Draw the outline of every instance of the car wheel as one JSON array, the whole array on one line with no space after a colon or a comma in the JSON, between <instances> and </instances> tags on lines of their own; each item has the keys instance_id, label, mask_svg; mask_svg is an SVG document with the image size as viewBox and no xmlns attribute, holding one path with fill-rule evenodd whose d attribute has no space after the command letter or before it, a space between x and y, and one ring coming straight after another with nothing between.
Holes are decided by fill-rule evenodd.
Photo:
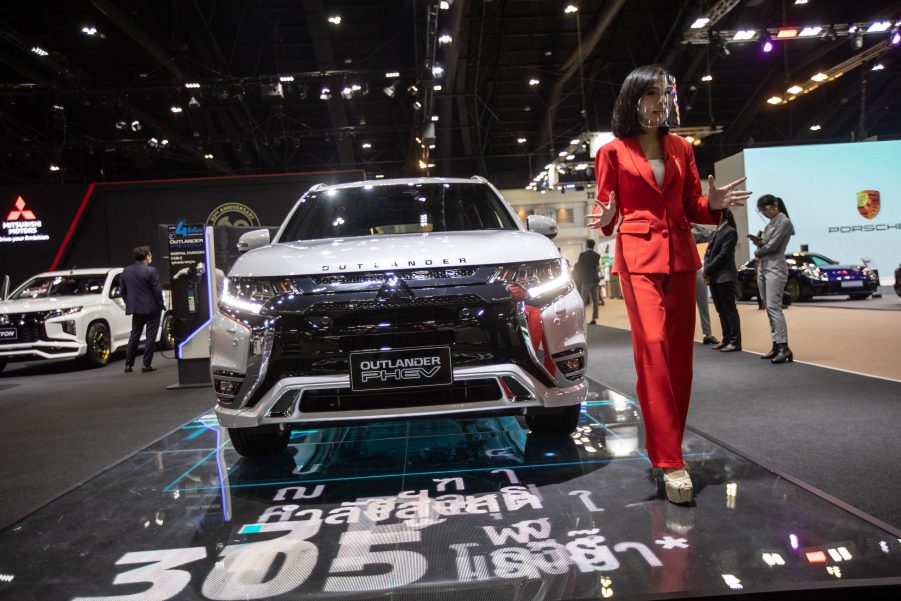
<instances>
[{"instance_id":1,"label":"car wheel","mask_svg":"<svg viewBox=\"0 0 901 601\"><path fill-rule=\"evenodd\" d=\"M160 328L161 329L160 336L160 348L163 350L171 350L175 348L175 340L173 330L173 323L174 321L170 313L166 313L163 318Z\"/></svg>"},{"instance_id":2,"label":"car wheel","mask_svg":"<svg viewBox=\"0 0 901 601\"><path fill-rule=\"evenodd\" d=\"M871 293L867 292L868 293L862 293L850 294L850 299L853 300L862 300L866 299L870 297Z\"/></svg>"},{"instance_id":3,"label":"car wheel","mask_svg":"<svg viewBox=\"0 0 901 601\"><path fill-rule=\"evenodd\" d=\"M87 351L83 361L90 367L100 367L104 366L108 363L111 353L111 339L108 327L104 324L100 322L95 322L89 326L86 337Z\"/></svg>"},{"instance_id":4,"label":"car wheel","mask_svg":"<svg viewBox=\"0 0 901 601\"><path fill-rule=\"evenodd\" d=\"M259 428L228 428L229 437L234 448L241 456L248 457L268 456L277 454L286 448L290 435L290 431L282 431L268 427Z\"/></svg>"},{"instance_id":5,"label":"car wheel","mask_svg":"<svg viewBox=\"0 0 901 601\"><path fill-rule=\"evenodd\" d=\"M784 291L788 297L788 300L792 303L797 302L801 296L801 289L800 285L796 280L792 279L788 279L786 282Z\"/></svg>"},{"instance_id":6,"label":"car wheel","mask_svg":"<svg viewBox=\"0 0 901 601\"><path fill-rule=\"evenodd\" d=\"M567 436L573 433L577 428L582 405L573 405L565 407L553 412L545 412L529 414L526 415L526 423L530 431L537 436Z\"/></svg>"}]
</instances>

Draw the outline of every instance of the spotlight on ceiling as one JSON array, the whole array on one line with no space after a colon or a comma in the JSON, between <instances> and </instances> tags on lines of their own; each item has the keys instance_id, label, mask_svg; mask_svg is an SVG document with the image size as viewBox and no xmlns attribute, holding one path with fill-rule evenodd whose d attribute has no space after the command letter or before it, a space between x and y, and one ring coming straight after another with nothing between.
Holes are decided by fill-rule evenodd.
<instances>
[{"instance_id":1,"label":"spotlight on ceiling","mask_svg":"<svg viewBox=\"0 0 901 601\"><path fill-rule=\"evenodd\" d=\"M341 17L336 15L328 18L328 22L337 25L341 23Z\"/></svg>"},{"instance_id":2,"label":"spotlight on ceiling","mask_svg":"<svg viewBox=\"0 0 901 601\"><path fill-rule=\"evenodd\" d=\"M143 128L142 127L141 123L137 120L133 120L130 125L132 131L136 132L141 130Z\"/></svg>"},{"instance_id":3,"label":"spotlight on ceiling","mask_svg":"<svg viewBox=\"0 0 901 601\"><path fill-rule=\"evenodd\" d=\"M51 172L55 172L60 171L60 167L54 164L49 165L49 169Z\"/></svg>"},{"instance_id":4,"label":"spotlight on ceiling","mask_svg":"<svg viewBox=\"0 0 901 601\"><path fill-rule=\"evenodd\" d=\"M517 137L517 143L521 144L525 144L527 142L527 138L523 137L519 137L518 139Z\"/></svg>"},{"instance_id":5,"label":"spotlight on ceiling","mask_svg":"<svg viewBox=\"0 0 901 601\"><path fill-rule=\"evenodd\" d=\"M395 80L390 86L384 88L383 91L387 96L393 98L396 94L397 88L399 84L399 80Z\"/></svg>"},{"instance_id":6,"label":"spotlight on ceiling","mask_svg":"<svg viewBox=\"0 0 901 601\"><path fill-rule=\"evenodd\" d=\"M195 109L200 107L201 106L199 102L196 98L195 96L191 96L188 102L188 107L192 109ZM172 111L175 112L177 111Z\"/></svg>"},{"instance_id":7,"label":"spotlight on ceiling","mask_svg":"<svg viewBox=\"0 0 901 601\"><path fill-rule=\"evenodd\" d=\"M761 48L762 52L767 53L772 52L774 46L772 40L768 34L763 39L761 43Z\"/></svg>"},{"instance_id":8,"label":"spotlight on ceiling","mask_svg":"<svg viewBox=\"0 0 901 601\"><path fill-rule=\"evenodd\" d=\"M327 87L322 87L320 95L320 99L326 101L326 100L330 100L332 96L330 89Z\"/></svg>"},{"instance_id":9,"label":"spotlight on ceiling","mask_svg":"<svg viewBox=\"0 0 901 601\"><path fill-rule=\"evenodd\" d=\"M116 129L121 130L125 129L128 126L126 122L122 121L117 121L115 125Z\"/></svg>"}]
</instances>

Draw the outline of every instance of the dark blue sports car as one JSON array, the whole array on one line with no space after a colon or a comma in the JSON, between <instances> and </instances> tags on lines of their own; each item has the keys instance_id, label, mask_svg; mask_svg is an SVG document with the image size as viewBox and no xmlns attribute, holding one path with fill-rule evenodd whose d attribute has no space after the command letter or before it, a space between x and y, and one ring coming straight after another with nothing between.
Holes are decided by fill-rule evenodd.
<instances>
[{"instance_id":1,"label":"dark blue sports car","mask_svg":"<svg viewBox=\"0 0 901 601\"><path fill-rule=\"evenodd\" d=\"M879 283L877 275L873 270L861 265L843 265L822 255L806 252L785 254L789 269L789 274L785 289L785 295L790 302L809 300L812 296L829 295L849 295L851 299L866 299L878 289ZM742 301L758 296L757 281L757 260L753 259L740 267L738 271L737 294Z\"/></svg>"}]
</instances>

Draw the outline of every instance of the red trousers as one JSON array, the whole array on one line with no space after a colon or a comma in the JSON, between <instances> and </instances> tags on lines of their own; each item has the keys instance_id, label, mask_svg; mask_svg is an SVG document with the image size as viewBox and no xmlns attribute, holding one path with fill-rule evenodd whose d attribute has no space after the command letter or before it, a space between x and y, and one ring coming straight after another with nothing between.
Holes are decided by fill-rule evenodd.
<instances>
[{"instance_id":1,"label":"red trousers","mask_svg":"<svg viewBox=\"0 0 901 601\"><path fill-rule=\"evenodd\" d=\"M684 465L681 449L691 390L693 370L693 344L695 324L696 271L668 274L640 274L618 273L631 326L637 379L637 390L646 430L646 445L649 458L655 468L678 468Z\"/></svg>"}]
</instances>

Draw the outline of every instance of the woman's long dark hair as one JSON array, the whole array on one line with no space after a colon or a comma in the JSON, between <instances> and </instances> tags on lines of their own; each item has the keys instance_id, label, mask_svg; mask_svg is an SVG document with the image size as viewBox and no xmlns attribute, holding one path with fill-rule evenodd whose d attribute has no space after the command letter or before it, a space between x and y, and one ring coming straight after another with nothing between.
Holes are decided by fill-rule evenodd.
<instances>
[{"instance_id":1,"label":"woman's long dark hair","mask_svg":"<svg viewBox=\"0 0 901 601\"><path fill-rule=\"evenodd\" d=\"M734 216L730 209L724 208L722 211L723 218L730 227L737 230L736 222L735 221Z\"/></svg>"},{"instance_id":2,"label":"woman's long dark hair","mask_svg":"<svg viewBox=\"0 0 901 601\"><path fill-rule=\"evenodd\" d=\"M643 131L638 119L638 113L637 109L639 100L647 90L657 83L659 76L669 74L663 67L654 64L637 67L628 75L623 83L614 105L611 125L613 134L618 138L626 138L639 135ZM658 128L662 134L668 133L668 127L662 126Z\"/></svg>"},{"instance_id":3,"label":"woman's long dark hair","mask_svg":"<svg viewBox=\"0 0 901 601\"><path fill-rule=\"evenodd\" d=\"M784 213L788 217L789 215L785 205L782 199L770 194L765 194L758 198L757 203L757 209L761 211L764 207L776 205L780 212Z\"/></svg>"}]
</instances>

